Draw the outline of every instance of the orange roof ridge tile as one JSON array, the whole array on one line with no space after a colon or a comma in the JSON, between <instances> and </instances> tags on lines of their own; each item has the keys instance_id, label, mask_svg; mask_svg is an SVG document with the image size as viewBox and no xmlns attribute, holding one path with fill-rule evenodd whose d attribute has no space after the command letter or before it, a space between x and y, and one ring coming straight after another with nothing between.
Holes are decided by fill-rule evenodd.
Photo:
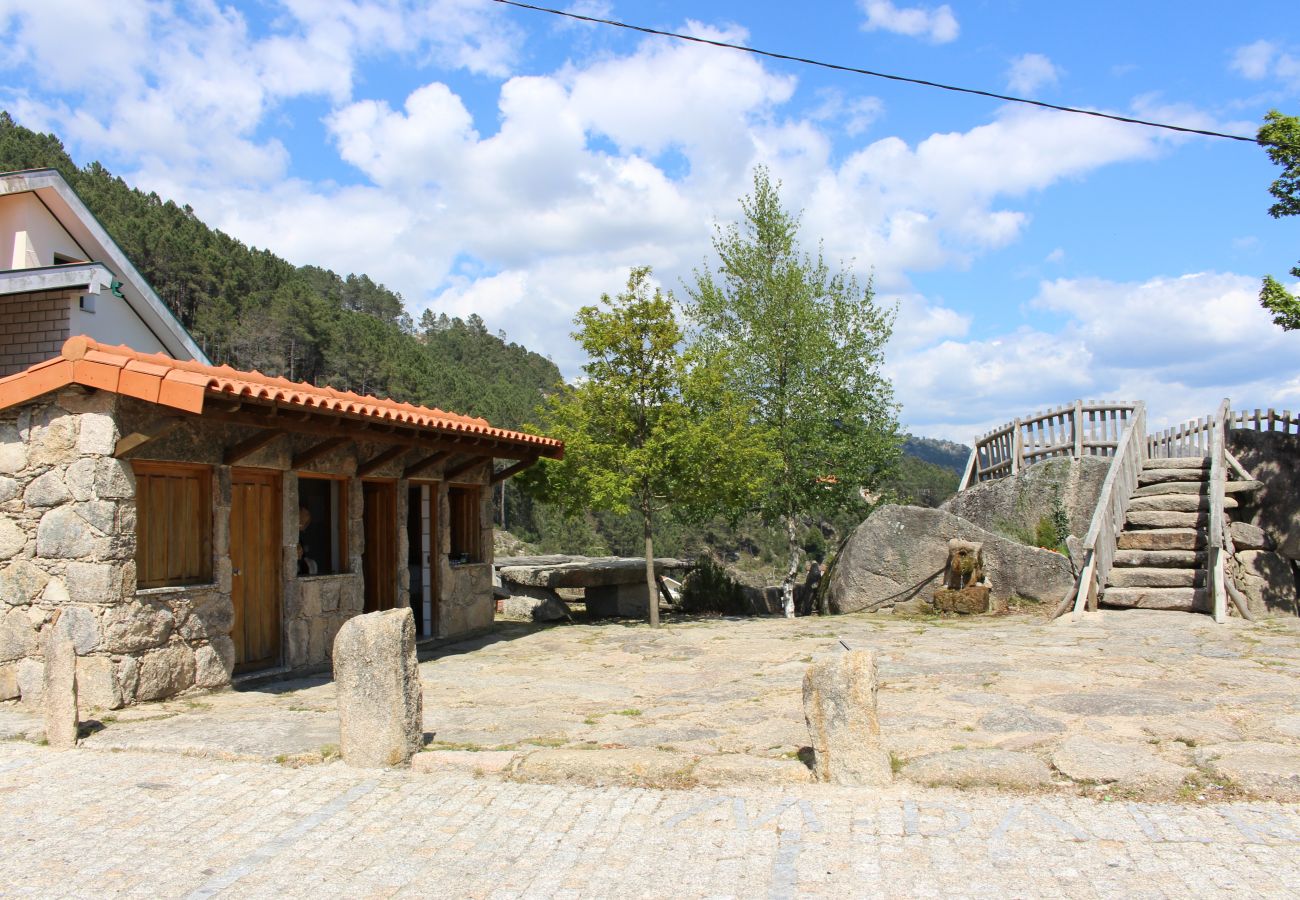
<instances>
[{"instance_id":1,"label":"orange roof ridge tile","mask_svg":"<svg viewBox=\"0 0 1300 900\"><path fill-rule=\"evenodd\" d=\"M58 357L40 362L17 374L0 379L0 410L72 383L78 383L201 414L204 396L209 393L253 397L278 403L394 421L443 432L476 434L517 443L531 444L563 454L563 443L554 439L494 427L484 419L398 401L241 370L225 365L213 366L189 360L177 360L160 353L144 353L123 345L102 344L82 334L67 339Z\"/></svg>"}]
</instances>

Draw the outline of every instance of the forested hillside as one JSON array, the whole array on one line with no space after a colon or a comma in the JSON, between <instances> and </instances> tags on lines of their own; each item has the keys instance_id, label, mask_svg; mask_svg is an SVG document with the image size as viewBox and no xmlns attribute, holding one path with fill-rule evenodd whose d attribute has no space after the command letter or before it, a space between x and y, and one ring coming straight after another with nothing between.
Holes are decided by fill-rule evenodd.
<instances>
[{"instance_id":1,"label":"forested hillside","mask_svg":"<svg viewBox=\"0 0 1300 900\"><path fill-rule=\"evenodd\" d=\"M268 250L251 247L199 221L191 208L132 188L96 162L78 168L55 135L37 133L14 123L8 114L0 111L0 172L45 167L58 169L190 333L215 363L443 408L484 417L502 427L518 427L530 417L541 395L560 384L560 372L548 359L488 332L477 315L464 320L426 313L417 324L406 311L402 297L361 273L343 276L315 266L297 267Z\"/></svg>"}]
</instances>

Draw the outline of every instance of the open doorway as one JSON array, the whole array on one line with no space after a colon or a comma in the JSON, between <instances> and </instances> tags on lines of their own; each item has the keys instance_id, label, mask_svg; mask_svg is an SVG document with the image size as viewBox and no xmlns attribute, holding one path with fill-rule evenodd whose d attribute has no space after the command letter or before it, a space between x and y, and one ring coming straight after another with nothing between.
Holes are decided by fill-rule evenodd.
<instances>
[{"instance_id":1,"label":"open doorway","mask_svg":"<svg viewBox=\"0 0 1300 900\"><path fill-rule=\"evenodd\" d=\"M419 484L409 487L407 524L408 534L408 567L410 578L410 600L418 636L431 637L437 634L436 571L435 567L437 484Z\"/></svg>"}]
</instances>

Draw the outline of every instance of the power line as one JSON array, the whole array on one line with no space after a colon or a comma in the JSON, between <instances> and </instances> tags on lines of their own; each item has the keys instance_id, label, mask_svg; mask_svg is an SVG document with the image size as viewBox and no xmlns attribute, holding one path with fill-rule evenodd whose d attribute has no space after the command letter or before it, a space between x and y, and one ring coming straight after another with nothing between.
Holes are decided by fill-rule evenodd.
<instances>
[{"instance_id":1,"label":"power line","mask_svg":"<svg viewBox=\"0 0 1300 900\"><path fill-rule=\"evenodd\" d=\"M860 68L749 47L742 45L664 30L511 0L493 0L501 4L595 24L605 25L658 36L744 52L763 57L799 63L816 67L988 98L1147 127L1268 146L1291 148L1292 145L1263 141L1253 137L1188 127L1056 104L1031 99Z\"/></svg>"}]
</instances>

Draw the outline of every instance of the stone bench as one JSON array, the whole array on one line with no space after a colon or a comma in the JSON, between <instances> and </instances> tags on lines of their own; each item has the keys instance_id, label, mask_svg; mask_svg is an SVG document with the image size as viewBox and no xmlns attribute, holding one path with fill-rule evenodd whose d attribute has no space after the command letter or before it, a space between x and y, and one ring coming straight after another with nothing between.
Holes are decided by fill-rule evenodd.
<instances>
[{"instance_id":1,"label":"stone bench","mask_svg":"<svg viewBox=\"0 0 1300 900\"><path fill-rule=\"evenodd\" d=\"M638 617L647 615L649 598L645 581L645 558L601 557L597 558L563 555L500 558L493 564L504 589L533 598L543 598L545 590L553 593L557 588L583 589L589 615L597 617L617 616ZM656 576L684 572L693 567L693 562L673 558L655 558L654 563Z\"/></svg>"}]
</instances>

